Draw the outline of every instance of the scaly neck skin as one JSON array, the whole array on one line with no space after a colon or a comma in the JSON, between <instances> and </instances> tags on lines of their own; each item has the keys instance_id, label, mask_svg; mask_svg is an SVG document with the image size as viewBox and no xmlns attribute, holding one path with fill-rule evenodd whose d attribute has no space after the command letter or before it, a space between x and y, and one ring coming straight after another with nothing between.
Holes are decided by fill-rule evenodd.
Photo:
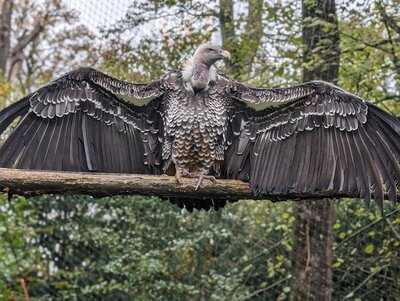
<instances>
[{"instance_id":1,"label":"scaly neck skin","mask_svg":"<svg viewBox=\"0 0 400 301\"><path fill-rule=\"evenodd\" d=\"M195 90L202 90L207 88L209 83L210 74L210 67L205 64L201 63L195 63L193 67L192 75L191 80L192 88Z\"/></svg>"},{"instance_id":2,"label":"scaly neck skin","mask_svg":"<svg viewBox=\"0 0 400 301\"><path fill-rule=\"evenodd\" d=\"M214 67L196 59L196 56L187 62L183 70L183 78L185 83L185 87L189 90L193 92L204 90L208 90L209 82L215 80L215 71Z\"/></svg>"}]
</instances>

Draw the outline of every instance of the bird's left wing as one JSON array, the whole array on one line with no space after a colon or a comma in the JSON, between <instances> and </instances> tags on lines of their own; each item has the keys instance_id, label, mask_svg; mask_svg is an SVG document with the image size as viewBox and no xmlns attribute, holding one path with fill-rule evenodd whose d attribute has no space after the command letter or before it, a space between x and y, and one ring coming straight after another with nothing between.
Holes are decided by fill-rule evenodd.
<instances>
[{"instance_id":1,"label":"bird's left wing","mask_svg":"<svg viewBox=\"0 0 400 301\"><path fill-rule=\"evenodd\" d=\"M225 88L234 99L244 102L251 107L256 108L258 110L270 107L275 107L315 94L317 86L324 85L328 87L337 87L328 83L317 81L310 82L305 84L298 85L285 88L263 88L253 87L240 82L231 80L219 74L219 79L225 86Z\"/></svg>"},{"instance_id":2,"label":"bird's left wing","mask_svg":"<svg viewBox=\"0 0 400 301\"><path fill-rule=\"evenodd\" d=\"M227 177L248 178L253 191L258 194L278 195L288 193L303 195L333 194L359 196L368 200L372 197L380 203L386 196L394 202L397 198L397 189L400 182L400 121L377 107L364 101L356 96L328 83L316 81L290 88L272 89L256 89L237 84L231 89L232 97L240 101L241 109L232 114L230 126L233 129L228 140L231 146L227 149L225 172ZM243 108L243 104L263 103L270 103L272 107L259 111L249 108Z\"/></svg>"}]
</instances>

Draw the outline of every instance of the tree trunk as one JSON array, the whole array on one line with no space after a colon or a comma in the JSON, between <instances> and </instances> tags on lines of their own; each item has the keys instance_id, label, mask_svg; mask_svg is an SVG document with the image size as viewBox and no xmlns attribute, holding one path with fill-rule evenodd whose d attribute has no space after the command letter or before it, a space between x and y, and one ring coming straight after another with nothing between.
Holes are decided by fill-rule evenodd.
<instances>
[{"instance_id":1,"label":"tree trunk","mask_svg":"<svg viewBox=\"0 0 400 301\"><path fill-rule=\"evenodd\" d=\"M6 75L7 62L10 54L11 40L11 19L13 7L13 1L5 0L0 0L0 77L5 77Z\"/></svg>"},{"instance_id":2,"label":"tree trunk","mask_svg":"<svg viewBox=\"0 0 400 301\"><path fill-rule=\"evenodd\" d=\"M326 300L331 300L332 288L332 251L333 237L332 228L335 216L333 202L327 198L319 200L306 200L295 204L294 248L292 257L293 265L293 300ZM305 46L304 57L303 81L319 79L336 83L338 79L340 53L338 24L335 4L335 0L302 0L303 36Z\"/></svg>"},{"instance_id":3,"label":"tree trunk","mask_svg":"<svg viewBox=\"0 0 400 301\"><path fill-rule=\"evenodd\" d=\"M303 54L304 67L303 68L303 81L308 81L317 79L332 82L337 84L339 71L340 55L340 42L337 16L336 11L335 0L303 0L302 4L303 32L303 38L305 46L305 50Z\"/></svg>"},{"instance_id":4,"label":"tree trunk","mask_svg":"<svg viewBox=\"0 0 400 301\"><path fill-rule=\"evenodd\" d=\"M228 65L228 71L231 76L235 78L240 78L247 74L251 71L254 60L261 43L261 39L263 32L263 25L262 21L264 0L248 0L248 14L244 32L239 35L239 30L235 28L234 17L234 5L233 0L219 0L219 20L222 40L223 48L227 50L232 54L232 58Z\"/></svg>"},{"instance_id":5,"label":"tree trunk","mask_svg":"<svg viewBox=\"0 0 400 301\"><path fill-rule=\"evenodd\" d=\"M335 215L334 208L330 199L322 199L318 200L306 200L295 204L295 214L296 220L294 229L293 267L294 271L293 284L294 300L302 301L309 300L331 300L332 286L332 247L333 243L332 230Z\"/></svg>"}]
</instances>

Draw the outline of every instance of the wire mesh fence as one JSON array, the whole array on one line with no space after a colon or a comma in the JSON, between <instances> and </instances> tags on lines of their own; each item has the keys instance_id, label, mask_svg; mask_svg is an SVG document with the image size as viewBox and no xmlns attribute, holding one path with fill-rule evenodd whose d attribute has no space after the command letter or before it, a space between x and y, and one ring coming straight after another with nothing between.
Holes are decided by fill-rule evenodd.
<instances>
[{"instance_id":1,"label":"wire mesh fence","mask_svg":"<svg viewBox=\"0 0 400 301\"><path fill-rule=\"evenodd\" d=\"M106 28L111 26L123 18L128 9L131 2L130 0L110 0L106 1L102 0L87 0L83 1L79 0L64 0L65 5L69 8L73 10L78 13L80 21L91 30L97 30Z\"/></svg>"},{"instance_id":2,"label":"wire mesh fence","mask_svg":"<svg viewBox=\"0 0 400 301\"><path fill-rule=\"evenodd\" d=\"M0 230L1 239L0 249L1 261L0 300L21 300L24 294L21 278L26 284L31 300L288 300L291 295L291 276L293 209L292 203L271 203L267 201L244 201L233 204L217 211L196 211L192 213L156 198L127 197L95 199L91 197L67 197L51 196L28 199L21 197L7 198L3 195L1 199ZM346 201L337 205L337 220L334 227L335 237L333 272L333 300L398 300L400 293L399 241L396 235L400 230L400 208L388 208L385 219L361 203Z\"/></svg>"},{"instance_id":3,"label":"wire mesh fence","mask_svg":"<svg viewBox=\"0 0 400 301\"><path fill-rule=\"evenodd\" d=\"M129 197L95 198L88 196L46 196L29 198L0 194L0 300L239 300L287 300L293 297L292 283L293 241L294 207L292 202L242 201L228 205L220 210L190 212L158 198ZM90 30L90 34L80 29L62 31L63 26L69 22L68 15L51 14L47 17L56 31L44 32L40 39L23 53L26 61L19 70L18 76L9 78L7 85L0 84L0 100L14 86L13 93L25 94L51 79L57 70L76 68L76 60L83 64L101 63L100 68L125 77L141 78L147 69L162 69L165 58L177 60L171 48L181 54L204 38L187 19L176 22L179 34L173 35L165 29L151 41L144 39L144 48L134 52L131 43L114 45L111 39L101 45L93 41L100 37L99 30L110 28L125 15L130 5L152 9L170 19L170 12L165 10L163 4L174 6L173 12L193 16L198 12L206 15L205 28L214 27L215 21L207 1L179 1L175 8L175 1L88 1L64 0L66 6L80 12L79 21ZM333 300L400 300L400 205L387 205L382 216L379 211L358 200L346 200L336 204L336 221L334 225L333 270ZM299 31L298 22L289 22L283 27L279 18L298 18L298 2L295 10L272 13L271 6L267 11L274 23L265 36L266 42L273 33L279 38L279 48L270 48L255 59L256 70L252 76L256 77L258 70L275 72L279 81L283 78L290 82L299 77L295 70L300 64L291 39L285 40L288 28ZM344 67L344 76L357 78L364 76L366 67L373 59L373 53L367 52L367 62L363 61L363 56L349 58L352 52L347 49L342 55L349 61L360 61L359 65L353 63L351 72ZM22 1L15 15L17 27L25 30L35 25L34 20L26 25L21 20L34 8L21 5L31 1ZM187 11L182 3L197 5L198 11ZM393 90L393 75L388 68L390 82L389 93ZM360 88L356 87L369 96L383 96ZM157 20L157 28L162 28L167 19ZM163 47L168 50L163 58L158 51ZM396 112L396 103L389 103L389 109ZM180 32L188 36L193 40L180 39ZM378 78L375 74L369 77L375 85ZM34 1L31 3L56 3L57 1ZM150 27L144 18L138 24ZM129 74L139 64L139 73ZM241 2L236 4L241 10L247 7ZM384 63L375 58L379 67ZM151 13L145 17L153 21ZM55 22L62 15L62 23ZM123 32L129 31L130 23ZM262 81L271 76L262 76ZM87 54L78 56L83 50Z\"/></svg>"}]
</instances>

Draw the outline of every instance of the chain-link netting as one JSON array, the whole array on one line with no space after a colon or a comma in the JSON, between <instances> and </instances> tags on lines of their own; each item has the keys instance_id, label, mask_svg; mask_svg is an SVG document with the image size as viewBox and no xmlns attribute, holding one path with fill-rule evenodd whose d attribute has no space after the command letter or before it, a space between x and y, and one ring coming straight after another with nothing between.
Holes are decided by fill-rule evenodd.
<instances>
[{"instance_id":1,"label":"chain-link netting","mask_svg":"<svg viewBox=\"0 0 400 301\"><path fill-rule=\"evenodd\" d=\"M291 294L291 263L293 243L293 207L291 203L280 203L245 201L233 204L217 211L199 211L189 212L157 198L123 197L95 199L91 197L63 197L53 196L30 198L14 197L10 199L3 195L1 199L0 229L1 241L1 297L5 300L22 299L23 293L22 278L25 282L32 300L280 300L287 300ZM337 220L334 227L333 300L397 300L400 293L400 284L399 240L396 236L400 230L400 207L387 209L385 219L361 203L346 201L337 205Z\"/></svg>"},{"instance_id":2,"label":"chain-link netting","mask_svg":"<svg viewBox=\"0 0 400 301\"><path fill-rule=\"evenodd\" d=\"M128 9L131 2L130 0L84 0L86 1L78 0L64 0L64 2L68 8L72 9L79 14L79 19L84 25L90 29L95 31L101 29L111 26L123 18Z\"/></svg>"},{"instance_id":3,"label":"chain-link netting","mask_svg":"<svg viewBox=\"0 0 400 301\"><path fill-rule=\"evenodd\" d=\"M293 252L294 204L290 202L242 201L228 205L218 210L190 212L164 200L134 196L127 197L95 198L88 196L45 196L28 198L4 194L0 194L0 300L259 300L286 300L292 297L293 261L297 257ZM77 63L93 65L120 77L137 80L159 74L168 62L176 63L199 43L217 33L213 1L92 1L66 0L64 9L51 6L53 14L38 14L51 20L49 31L44 31L37 41L28 47L10 72L6 85L0 80L0 98L25 95L51 79L61 70L77 68ZM335 204L336 217L334 225L333 262L333 300L400 300L400 206L386 204L383 217L377 209L358 200L346 200ZM276 6L266 6L266 31L263 43L276 41L277 48L268 45L267 51L259 51L251 77L263 81L292 82L300 77L297 71L301 66L297 44L299 40L299 17L299 3L292 10L277 2ZM370 79L361 88L349 81L343 83L349 87L357 87L359 92L372 97L380 97L384 88L368 91L368 82L378 86L379 80L391 84L386 86L388 95L397 90L391 68L378 79L376 67L367 64L383 65L378 56L368 49L354 58L347 39L343 44L343 56L351 67L351 71L343 66L342 77ZM28 6L32 3L54 3L59 1L20 1L14 15L14 30L22 35L36 24L32 16L45 10L46 6ZM207 34L197 32L200 22L191 22L191 18L204 18ZM137 39L143 37L141 48L129 42L119 44L120 39ZM155 27L161 31L153 37L140 36L140 30L151 32ZM246 1L237 1L235 8L240 12L247 9ZM66 13L70 8L80 13L76 20ZM128 6L133 6L137 11L127 17ZM398 111L396 104L390 103L387 109ZM391 52L400 53L395 43ZM237 12L237 21L246 19ZM272 80L269 75L269 71L277 76ZM165 17L157 19L154 12ZM140 10L152 11L141 15ZM343 29L350 26L343 21ZM293 28L293 37L288 34ZM75 21L80 27L73 27Z\"/></svg>"}]
</instances>

